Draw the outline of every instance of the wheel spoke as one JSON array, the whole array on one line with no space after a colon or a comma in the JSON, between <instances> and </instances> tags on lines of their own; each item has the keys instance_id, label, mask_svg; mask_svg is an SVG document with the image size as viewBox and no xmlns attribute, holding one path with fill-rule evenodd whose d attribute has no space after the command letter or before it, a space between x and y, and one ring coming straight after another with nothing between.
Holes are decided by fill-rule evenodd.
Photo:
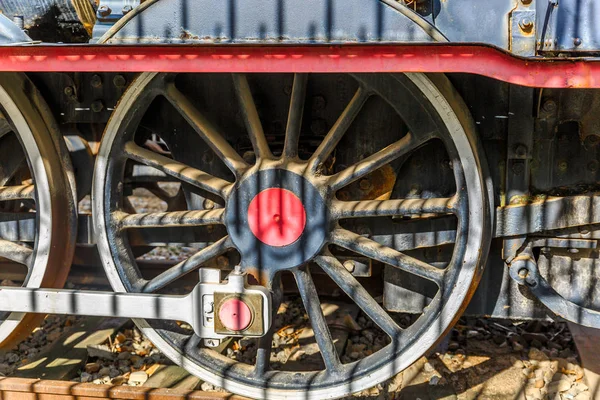
<instances>
[{"instance_id":1,"label":"wheel spoke","mask_svg":"<svg viewBox=\"0 0 600 400\"><path fill-rule=\"evenodd\" d=\"M307 266L306 269L295 268L293 272L304 306L306 310L323 360L328 371L331 372L339 371L342 367L324 315L322 311L317 291L310 273Z\"/></svg>"},{"instance_id":2,"label":"wheel spoke","mask_svg":"<svg viewBox=\"0 0 600 400\"><path fill-rule=\"evenodd\" d=\"M314 172L327 158L331 154L354 120L371 94L371 93L362 87L359 87L354 96L344 110L329 132L327 134L309 161L309 169Z\"/></svg>"},{"instance_id":3,"label":"wheel spoke","mask_svg":"<svg viewBox=\"0 0 600 400\"><path fill-rule=\"evenodd\" d=\"M4 186L0 187L0 201L25 200L34 200L35 189L34 185L30 184L31 185L11 186Z\"/></svg>"},{"instance_id":4,"label":"wheel spoke","mask_svg":"<svg viewBox=\"0 0 600 400\"><path fill-rule=\"evenodd\" d=\"M260 158L271 158L271 153L268 143L265 137L263 129L251 91L245 74L233 74L234 85L240 105L241 105L242 115L257 159Z\"/></svg>"},{"instance_id":5,"label":"wheel spoke","mask_svg":"<svg viewBox=\"0 0 600 400\"><path fill-rule=\"evenodd\" d=\"M218 131L213 125L193 104L187 97L177 89L173 83L169 83L166 87L164 95L169 101L194 129L233 173L238 177L249 166L237 152Z\"/></svg>"},{"instance_id":6,"label":"wheel spoke","mask_svg":"<svg viewBox=\"0 0 600 400\"><path fill-rule=\"evenodd\" d=\"M400 334L401 329L391 317L375 300L368 292L344 266L333 255L327 254L316 257L315 261L334 281L361 309L366 314L370 317L372 321L376 324L394 340Z\"/></svg>"},{"instance_id":7,"label":"wheel spoke","mask_svg":"<svg viewBox=\"0 0 600 400\"><path fill-rule=\"evenodd\" d=\"M330 186L332 191L336 191L348 185L402 156L411 152L424 144L435 136L434 131L428 134L416 136L409 132L404 137L379 151L334 175L330 179Z\"/></svg>"},{"instance_id":8,"label":"wheel spoke","mask_svg":"<svg viewBox=\"0 0 600 400\"><path fill-rule=\"evenodd\" d=\"M9 260L25 265L29 267L30 265L31 258L33 254L33 250L27 247L8 241L4 240L0 240L0 256Z\"/></svg>"},{"instance_id":9,"label":"wheel spoke","mask_svg":"<svg viewBox=\"0 0 600 400\"><path fill-rule=\"evenodd\" d=\"M457 210L456 205L456 197L449 198L409 199L379 200L349 201L345 201L333 200L331 216L337 219L367 217L396 216L400 216L420 214L438 214L455 213Z\"/></svg>"},{"instance_id":10,"label":"wheel spoke","mask_svg":"<svg viewBox=\"0 0 600 400\"><path fill-rule=\"evenodd\" d=\"M380 244L372 240L347 230L343 229L337 229L332 232L331 241L334 244L372 259L397 268L425 279L432 281L441 286L444 276L444 271L436 268L424 262L388 247Z\"/></svg>"},{"instance_id":11,"label":"wheel spoke","mask_svg":"<svg viewBox=\"0 0 600 400\"><path fill-rule=\"evenodd\" d=\"M224 253L232 247L231 242L228 236L227 236L199 251L187 259L172 267L162 273L149 281L145 282L141 287L141 291L145 293L152 293L162 288L183 276L202 267L203 264Z\"/></svg>"},{"instance_id":12,"label":"wheel spoke","mask_svg":"<svg viewBox=\"0 0 600 400\"><path fill-rule=\"evenodd\" d=\"M115 220L118 222L121 229L136 228L171 227L199 226L217 224L223 224L224 209L215 209L213 210L196 210L168 212L150 213L130 214L119 212L114 212Z\"/></svg>"},{"instance_id":13,"label":"wheel spoke","mask_svg":"<svg viewBox=\"0 0 600 400\"><path fill-rule=\"evenodd\" d=\"M217 195L224 198L228 190L232 185L232 183L204 172L172 159L158 154L137 145L133 142L129 142L125 144L125 151L129 158L146 165L157 169L182 181L206 191Z\"/></svg>"},{"instance_id":14,"label":"wheel spoke","mask_svg":"<svg viewBox=\"0 0 600 400\"><path fill-rule=\"evenodd\" d=\"M291 96L288 117L283 155L287 158L296 158L298 155L298 148L299 138L301 131L302 119L304 111L308 74L300 74L298 73L294 75L294 79Z\"/></svg>"}]
</instances>

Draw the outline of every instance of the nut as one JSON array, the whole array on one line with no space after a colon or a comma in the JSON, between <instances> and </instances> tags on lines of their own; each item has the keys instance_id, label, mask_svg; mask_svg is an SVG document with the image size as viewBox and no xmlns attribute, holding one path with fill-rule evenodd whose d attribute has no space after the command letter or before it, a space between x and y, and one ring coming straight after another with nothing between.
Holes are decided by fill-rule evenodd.
<instances>
[{"instance_id":1,"label":"nut","mask_svg":"<svg viewBox=\"0 0 600 400\"><path fill-rule=\"evenodd\" d=\"M531 31L534 25L533 21L528 17L523 17L519 22L519 27L524 31Z\"/></svg>"}]
</instances>

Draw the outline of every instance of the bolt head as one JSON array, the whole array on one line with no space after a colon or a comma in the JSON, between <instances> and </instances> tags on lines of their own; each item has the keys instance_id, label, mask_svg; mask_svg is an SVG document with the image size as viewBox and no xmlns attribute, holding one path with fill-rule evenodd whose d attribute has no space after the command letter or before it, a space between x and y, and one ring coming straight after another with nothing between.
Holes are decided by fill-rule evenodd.
<instances>
[{"instance_id":1,"label":"bolt head","mask_svg":"<svg viewBox=\"0 0 600 400\"><path fill-rule=\"evenodd\" d=\"M72 86L68 86L64 88L64 94L68 96L73 96L74 94L74 88Z\"/></svg>"},{"instance_id":2,"label":"bolt head","mask_svg":"<svg viewBox=\"0 0 600 400\"><path fill-rule=\"evenodd\" d=\"M102 85L102 78L98 75L96 74L92 76L91 81L91 86L95 88L100 88Z\"/></svg>"},{"instance_id":3,"label":"bolt head","mask_svg":"<svg viewBox=\"0 0 600 400\"><path fill-rule=\"evenodd\" d=\"M100 100L96 100L91 103L91 110L96 113L97 113L101 112L104 108L104 105L102 101Z\"/></svg>"},{"instance_id":4,"label":"bolt head","mask_svg":"<svg viewBox=\"0 0 600 400\"><path fill-rule=\"evenodd\" d=\"M582 43L582 39L580 38L575 38L573 44L577 47L581 45Z\"/></svg>"},{"instance_id":5,"label":"bolt head","mask_svg":"<svg viewBox=\"0 0 600 400\"><path fill-rule=\"evenodd\" d=\"M514 151L516 156L519 157L525 157L527 154L527 148L526 146L522 144L518 144L517 146L516 144Z\"/></svg>"},{"instance_id":6,"label":"bolt head","mask_svg":"<svg viewBox=\"0 0 600 400\"><path fill-rule=\"evenodd\" d=\"M132 11L133 9L134 8L130 5L126 5L124 6L123 6L122 10L122 14L125 15Z\"/></svg>"},{"instance_id":7,"label":"bolt head","mask_svg":"<svg viewBox=\"0 0 600 400\"><path fill-rule=\"evenodd\" d=\"M107 16L111 15L112 11L109 6L105 5L101 5L98 9L98 14L102 17L107 17Z\"/></svg>"},{"instance_id":8,"label":"bolt head","mask_svg":"<svg viewBox=\"0 0 600 400\"><path fill-rule=\"evenodd\" d=\"M127 83L126 78L122 75L116 75L113 79L113 83L115 87L119 88L123 88L125 87Z\"/></svg>"},{"instance_id":9,"label":"bolt head","mask_svg":"<svg viewBox=\"0 0 600 400\"><path fill-rule=\"evenodd\" d=\"M551 100L546 100L543 105L542 108L545 112L551 113L557 110L557 105L555 101Z\"/></svg>"}]
</instances>

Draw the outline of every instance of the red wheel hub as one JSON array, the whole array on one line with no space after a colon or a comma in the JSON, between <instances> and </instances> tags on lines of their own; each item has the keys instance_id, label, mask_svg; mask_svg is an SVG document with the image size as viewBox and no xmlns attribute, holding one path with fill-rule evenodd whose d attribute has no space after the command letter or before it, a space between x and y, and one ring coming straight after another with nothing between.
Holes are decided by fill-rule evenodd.
<instances>
[{"instance_id":1,"label":"red wheel hub","mask_svg":"<svg viewBox=\"0 0 600 400\"><path fill-rule=\"evenodd\" d=\"M255 236L262 242L268 245L278 247L286 246L295 242L303 233L306 223L306 213L303 205L299 198L292 192L284 189L276 188L270 188L263 191L256 195L249 205L248 212L248 221L250 229Z\"/></svg>"}]
</instances>

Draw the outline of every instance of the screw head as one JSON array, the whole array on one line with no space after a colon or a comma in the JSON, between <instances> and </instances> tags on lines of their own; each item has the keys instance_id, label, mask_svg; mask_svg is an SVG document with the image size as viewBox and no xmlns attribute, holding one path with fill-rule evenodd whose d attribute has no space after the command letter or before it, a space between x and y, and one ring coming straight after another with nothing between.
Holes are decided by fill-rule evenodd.
<instances>
[{"instance_id":1,"label":"screw head","mask_svg":"<svg viewBox=\"0 0 600 400\"><path fill-rule=\"evenodd\" d=\"M111 15L112 11L110 7L106 5L101 5L98 9L98 14L102 17L107 17L107 16Z\"/></svg>"}]
</instances>

